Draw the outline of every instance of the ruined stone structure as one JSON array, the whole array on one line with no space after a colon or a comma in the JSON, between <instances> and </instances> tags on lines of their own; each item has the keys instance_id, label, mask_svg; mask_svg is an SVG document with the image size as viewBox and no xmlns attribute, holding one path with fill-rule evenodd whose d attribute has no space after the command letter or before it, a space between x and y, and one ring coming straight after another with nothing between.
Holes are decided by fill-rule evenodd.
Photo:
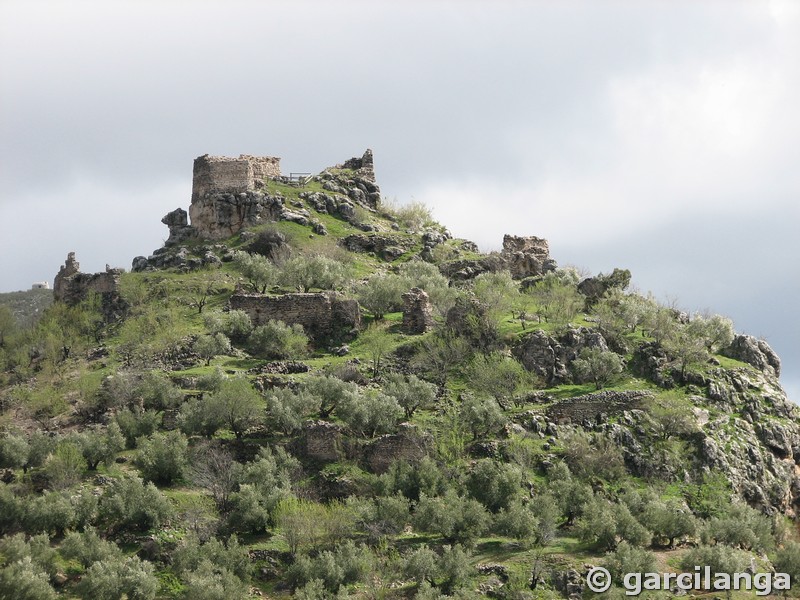
<instances>
[{"instance_id":1,"label":"ruined stone structure","mask_svg":"<svg viewBox=\"0 0 800 600\"><path fill-rule=\"evenodd\" d=\"M344 457L343 440L343 426L321 420L316 421L312 420L304 423L301 435L295 443L295 452L312 460L324 462L331 462L339 460Z\"/></svg>"},{"instance_id":2,"label":"ruined stone structure","mask_svg":"<svg viewBox=\"0 0 800 600\"><path fill-rule=\"evenodd\" d=\"M75 257L75 252L70 252L64 264L60 269L55 278L53 288L54 300L71 305L75 305L87 298L90 293L100 294L103 312L107 318L113 318L120 315L125 308L125 304L119 293L119 280L122 270L107 266L104 272L89 274L80 272L80 266Z\"/></svg>"},{"instance_id":3,"label":"ruined stone structure","mask_svg":"<svg viewBox=\"0 0 800 600\"><path fill-rule=\"evenodd\" d=\"M402 328L405 333L414 334L422 334L433 328L434 323L429 295L423 290L419 288L413 288L402 295L403 305L403 317Z\"/></svg>"},{"instance_id":4,"label":"ruined stone structure","mask_svg":"<svg viewBox=\"0 0 800 600\"><path fill-rule=\"evenodd\" d=\"M356 300L348 299L336 292L322 292L318 293L293 293L274 296L256 294L236 293L230 299L230 309L242 310L248 314L254 326L262 325L270 320L279 320L285 323L302 325L306 334L315 339L321 339L345 335L360 327L360 309Z\"/></svg>"},{"instance_id":5,"label":"ruined stone structure","mask_svg":"<svg viewBox=\"0 0 800 600\"><path fill-rule=\"evenodd\" d=\"M540 276L556 268L556 264L549 254L549 244L545 239L532 236L526 237L514 236L506 234L503 239L503 248L501 253L507 268L515 279L520 279L532 276Z\"/></svg>"},{"instance_id":6,"label":"ruined stone structure","mask_svg":"<svg viewBox=\"0 0 800 600\"><path fill-rule=\"evenodd\" d=\"M375 181L373 154L371 149L367 149L361 158L355 157L346 161L341 166L342 168L349 169L356 171L356 175L370 182L374 183Z\"/></svg>"},{"instance_id":7,"label":"ruined stone structure","mask_svg":"<svg viewBox=\"0 0 800 600\"><path fill-rule=\"evenodd\" d=\"M33 290L44 289L46 290L51 288L50 287L49 282L45 281L41 281L43 282L34 282L31 286L32 291Z\"/></svg>"},{"instance_id":8,"label":"ruined stone structure","mask_svg":"<svg viewBox=\"0 0 800 600\"><path fill-rule=\"evenodd\" d=\"M432 446L432 439L429 434L420 432L417 427L403 422L398 428L398 433L388 434L378 437L364 448L364 461L369 471L379 474L387 472L392 464L398 460L407 463L417 463L427 454Z\"/></svg>"},{"instance_id":9,"label":"ruined stone structure","mask_svg":"<svg viewBox=\"0 0 800 600\"><path fill-rule=\"evenodd\" d=\"M64 264L60 269L54 280L54 299L69 304L76 304L86 298L87 294L91 292L103 294L113 294L118 292L120 269L112 269L107 266L105 272L90 274L79 272L80 265L75 258L75 252L70 252Z\"/></svg>"},{"instance_id":10,"label":"ruined stone structure","mask_svg":"<svg viewBox=\"0 0 800 600\"><path fill-rule=\"evenodd\" d=\"M212 156L206 154L195 159L193 173L192 203L209 194L231 193L236 194L253 191L262 187L265 179L280 176L280 158L274 157L258 157L247 155L241 155L237 158L232 157Z\"/></svg>"},{"instance_id":11,"label":"ruined stone structure","mask_svg":"<svg viewBox=\"0 0 800 600\"><path fill-rule=\"evenodd\" d=\"M583 348L597 348L603 351L607 351L608 347L605 339L600 332L583 327L575 329L568 329L556 336L552 336L541 330L535 330L522 337L512 350L514 355L526 369L541 378L547 385L557 385L569 381L569 365L576 359Z\"/></svg>"},{"instance_id":12,"label":"ruined stone structure","mask_svg":"<svg viewBox=\"0 0 800 600\"><path fill-rule=\"evenodd\" d=\"M619 414L626 410L640 408L644 400L652 397L652 393L645 390L633 390L621 391L605 390L599 392L561 400L547 409L547 417L558 423L579 423L596 421L602 415L610 416Z\"/></svg>"}]
</instances>

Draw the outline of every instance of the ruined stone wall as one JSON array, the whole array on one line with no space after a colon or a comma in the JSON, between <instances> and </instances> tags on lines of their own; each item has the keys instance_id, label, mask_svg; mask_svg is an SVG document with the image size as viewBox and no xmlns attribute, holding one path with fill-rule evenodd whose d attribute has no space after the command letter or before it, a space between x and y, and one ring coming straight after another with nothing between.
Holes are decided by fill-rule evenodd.
<instances>
[{"instance_id":1,"label":"ruined stone wall","mask_svg":"<svg viewBox=\"0 0 800 600\"><path fill-rule=\"evenodd\" d=\"M344 298L341 294L334 292L323 292L319 293L296 293L271 296L256 294L234 294L229 301L231 309L245 311L255 326L264 324L271 320L279 320L285 323L302 325L306 334L314 338L324 338L347 332L360 327L360 311L358 303L354 300Z\"/></svg>"},{"instance_id":2,"label":"ruined stone wall","mask_svg":"<svg viewBox=\"0 0 800 600\"><path fill-rule=\"evenodd\" d=\"M70 252L55 278L53 288L53 296L55 301L75 305L87 298L89 294L94 293L101 295L101 308L106 318L110 320L118 317L125 311L126 306L119 293L119 280L122 270L106 266L106 271L92 274L79 272L80 265L75 258L75 252Z\"/></svg>"},{"instance_id":3,"label":"ruined stone wall","mask_svg":"<svg viewBox=\"0 0 800 600\"><path fill-rule=\"evenodd\" d=\"M639 408L643 400L652 396L650 392L642 390L618 391L608 390L562 400L547 409L548 418L561 422L580 423L586 421L595 421L601 414L610 415L619 414L626 410Z\"/></svg>"},{"instance_id":4,"label":"ruined stone wall","mask_svg":"<svg viewBox=\"0 0 800 600\"><path fill-rule=\"evenodd\" d=\"M194 159L192 203L210 194L239 193L253 191L263 179L280 175L280 159L276 157L256 157L242 154L238 158L204 155Z\"/></svg>"},{"instance_id":5,"label":"ruined stone wall","mask_svg":"<svg viewBox=\"0 0 800 600\"><path fill-rule=\"evenodd\" d=\"M120 270L107 267L105 272L90 274L79 272L80 264L76 261L74 252L70 252L65 263L60 269L55 278L53 287L55 300L71 304L76 304L84 299L91 292L103 294L118 293Z\"/></svg>"}]
</instances>

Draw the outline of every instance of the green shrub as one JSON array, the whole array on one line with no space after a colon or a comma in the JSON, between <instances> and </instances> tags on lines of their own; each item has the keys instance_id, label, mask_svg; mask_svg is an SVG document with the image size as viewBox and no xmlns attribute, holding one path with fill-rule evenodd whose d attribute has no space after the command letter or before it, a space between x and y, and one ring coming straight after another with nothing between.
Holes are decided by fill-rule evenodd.
<instances>
[{"instance_id":1,"label":"green shrub","mask_svg":"<svg viewBox=\"0 0 800 600\"><path fill-rule=\"evenodd\" d=\"M141 437L147 437L156 431L161 425L163 414L152 410L128 409L126 408L116 414L115 419L126 441L126 445L129 449L135 447L136 440Z\"/></svg>"},{"instance_id":2,"label":"green shrub","mask_svg":"<svg viewBox=\"0 0 800 600\"><path fill-rule=\"evenodd\" d=\"M140 438L137 442L138 449L135 461L145 479L151 481L162 484L169 484L183 477L188 464L188 441L185 435L179 431L171 431L167 432L157 432L146 438Z\"/></svg>"},{"instance_id":3,"label":"green shrub","mask_svg":"<svg viewBox=\"0 0 800 600\"><path fill-rule=\"evenodd\" d=\"M403 410L395 399L376 390L369 389L361 393L350 395L336 407L336 415L345 422L352 430L361 435L369 437L374 437L379 434L390 433L394 432L398 423L404 414Z\"/></svg>"},{"instance_id":4,"label":"green shrub","mask_svg":"<svg viewBox=\"0 0 800 600\"><path fill-rule=\"evenodd\" d=\"M63 441L58 444L54 453L46 459L44 468L50 486L57 490L68 488L80 482L87 465L80 448L77 444L71 441Z\"/></svg>"},{"instance_id":5,"label":"green shrub","mask_svg":"<svg viewBox=\"0 0 800 600\"><path fill-rule=\"evenodd\" d=\"M266 324L255 328L251 333L248 339L248 344L252 353L260 357L269 359L302 358L308 354L308 338L304 333L303 328L300 324L287 325L281 321L270 320Z\"/></svg>"},{"instance_id":6,"label":"green shrub","mask_svg":"<svg viewBox=\"0 0 800 600\"><path fill-rule=\"evenodd\" d=\"M77 591L82 598L94 600L118 600L125 596L130 600L151 600L155 598L159 588L158 578L153 573L153 565L148 562L142 561L137 557L123 558L113 558L93 563L87 570L77 587Z\"/></svg>"},{"instance_id":7,"label":"green shrub","mask_svg":"<svg viewBox=\"0 0 800 600\"><path fill-rule=\"evenodd\" d=\"M83 532L70 532L61 544L60 551L63 557L69 560L75 560L85 567L87 567L96 562L118 559L122 558L122 552L118 546L112 542L104 540L99 536L94 528L88 528Z\"/></svg>"},{"instance_id":8,"label":"green shrub","mask_svg":"<svg viewBox=\"0 0 800 600\"><path fill-rule=\"evenodd\" d=\"M656 563L655 555L651 552L622 541L613 552L607 555L603 565L611 574L613 581L621 582L626 574L631 573L646 573L655 571Z\"/></svg>"},{"instance_id":9,"label":"green shrub","mask_svg":"<svg viewBox=\"0 0 800 600\"><path fill-rule=\"evenodd\" d=\"M18 600L55 600L59 597L49 583L47 573L34 563L30 556L0 569L0 598L6 598Z\"/></svg>"},{"instance_id":10,"label":"green shrub","mask_svg":"<svg viewBox=\"0 0 800 600\"><path fill-rule=\"evenodd\" d=\"M116 530L146 531L157 528L168 519L172 512L170 503L152 483L144 484L140 478L130 476L114 480L106 490L100 500L99 507L99 517L106 527Z\"/></svg>"}]
</instances>

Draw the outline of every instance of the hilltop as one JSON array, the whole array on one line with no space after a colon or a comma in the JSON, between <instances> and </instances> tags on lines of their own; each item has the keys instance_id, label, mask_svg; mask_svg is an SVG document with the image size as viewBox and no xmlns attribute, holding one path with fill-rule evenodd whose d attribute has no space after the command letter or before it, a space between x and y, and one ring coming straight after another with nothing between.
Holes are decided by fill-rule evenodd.
<instances>
[{"instance_id":1,"label":"hilltop","mask_svg":"<svg viewBox=\"0 0 800 600\"><path fill-rule=\"evenodd\" d=\"M795 541L800 493L800 416L780 386L780 360L766 342L735 331L730 319L714 314L690 315L628 290L632 274L623 268L590 276L558 265L544 237L506 235L499 253L481 253L472 241L454 238L422 205L393 206L382 199L370 151L316 174L282 174L278 157L198 157L194 162L192 202L162 217L170 235L163 247L132 260L131 268L84 274L73 252L55 276L52 305L32 320L0 305L0 469L0 597L132 598L369 597L490 596L500 598L576 597L588 593L584 578L590 565L605 565L617 579L631 571L682 571L707 563L720 572L777 570L800 576L800 546Z\"/></svg>"}]
</instances>

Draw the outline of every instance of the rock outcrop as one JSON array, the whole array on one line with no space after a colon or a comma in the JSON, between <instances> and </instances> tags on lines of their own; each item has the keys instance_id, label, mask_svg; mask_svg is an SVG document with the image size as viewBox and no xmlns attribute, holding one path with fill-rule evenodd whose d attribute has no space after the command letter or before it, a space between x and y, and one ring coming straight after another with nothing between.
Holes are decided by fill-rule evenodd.
<instances>
[{"instance_id":1,"label":"rock outcrop","mask_svg":"<svg viewBox=\"0 0 800 600\"><path fill-rule=\"evenodd\" d=\"M549 244L545 239L532 236L526 237L514 236L506 234L503 239L503 248L500 255L505 260L505 265L515 279L521 279L533 276L539 276L556 269L556 262L549 256Z\"/></svg>"},{"instance_id":2,"label":"rock outcrop","mask_svg":"<svg viewBox=\"0 0 800 600\"><path fill-rule=\"evenodd\" d=\"M739 335L733 341L730 346L723 351L724 355L747 363L755 367L765 373L779 377L781 369L781 362L779 357L771 348L766 341L757 339L748 335Z\"/></svg>"},{"instance_id":3,"label":"rock outcrop","mask_svg":"<svg viewBox=\"0 0 800 600\"><path fill-rule=\"evenodd\" d=\"M513 353L526 369L541 377L548 386L558 385L569 381L570 377L568 367L578 356L582 348L598 348L604 351L609 349L603 336L597 331L582 327L575 329L570 329L558 336L554 337L541 330L537 330L526 334L513 349Z\"/></svg>"}]
</instances>

